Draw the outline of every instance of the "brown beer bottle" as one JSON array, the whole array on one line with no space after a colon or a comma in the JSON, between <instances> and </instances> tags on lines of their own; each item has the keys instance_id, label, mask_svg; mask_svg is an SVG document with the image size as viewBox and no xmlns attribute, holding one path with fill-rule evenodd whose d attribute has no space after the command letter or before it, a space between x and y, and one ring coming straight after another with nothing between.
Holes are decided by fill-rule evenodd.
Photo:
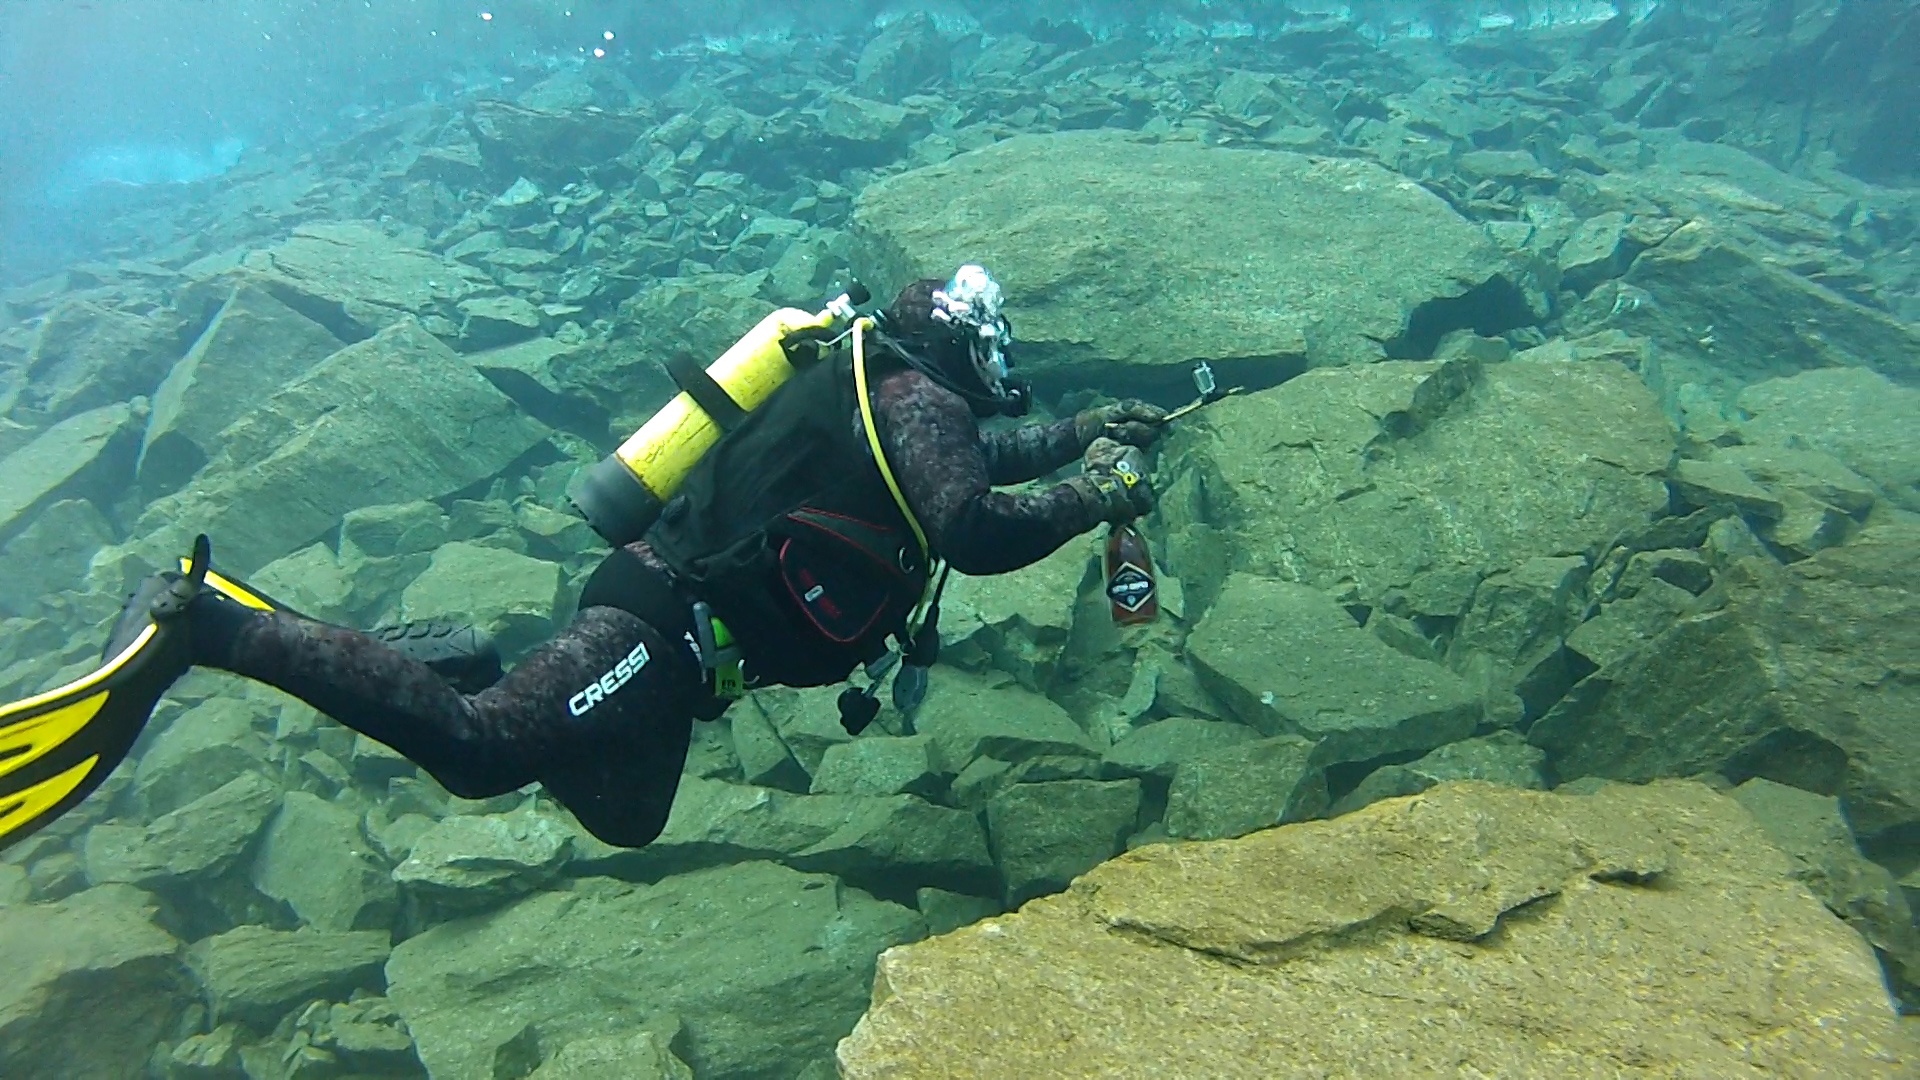
<instances>
[{"instance_id":1,"label":"brown beer bottle","mask_svg":"<svg viewBox=\"0 0 1920 1080\"><path fill-rule=\"evenodd\" d=\"M1110 529L1105 556L1107 592L1115 625L1124 626L1150 623L1157 618L1159 609L1153 564L1146 540L1132 524L1116 524Z\"/></svg>"}]
</instances>

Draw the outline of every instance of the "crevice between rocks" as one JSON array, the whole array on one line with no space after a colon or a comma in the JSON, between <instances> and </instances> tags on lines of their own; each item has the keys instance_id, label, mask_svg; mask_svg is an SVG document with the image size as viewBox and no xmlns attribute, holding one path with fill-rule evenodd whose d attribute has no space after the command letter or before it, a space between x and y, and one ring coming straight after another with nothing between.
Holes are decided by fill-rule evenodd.
<instances>
[{"instance_id":1,"label":"crevice between rocks","mask_svg":"<svg viewBox=\"0 0 1920 1080\"><path fill-rule=\"evenodd\" d=\"M1522 290L1503 275L1496 275L1458 296L1431 299L1413 308L1402 334L1380 343L1388 359L1415 360L1431 358L1441 339L1456 330L1469 329L1481 337L1495 337L1538 322Z\"/></svg>"},{"instance_id":2,"label":"crevice between rocks","mask_svg":"<svg viewBox=\"0 0 1920 1080\"><path fill-rule=\"evenodd\" d=\"M1081 396L1091 392L1117 398L1138 398L1171 409L1193 402L1197 394L1192 378L1193 363L1170 364L1135 364L1106 361L1082 361L1033 368L1029 374L1037 401L1056 406L1062 416L1082 406ZM1208 359L1220 389L1242 387L1250 394L1275 387L1305 372L1309 366L1305 355L1283 355L1275 356Z\"/></svg>"}]
</instances>

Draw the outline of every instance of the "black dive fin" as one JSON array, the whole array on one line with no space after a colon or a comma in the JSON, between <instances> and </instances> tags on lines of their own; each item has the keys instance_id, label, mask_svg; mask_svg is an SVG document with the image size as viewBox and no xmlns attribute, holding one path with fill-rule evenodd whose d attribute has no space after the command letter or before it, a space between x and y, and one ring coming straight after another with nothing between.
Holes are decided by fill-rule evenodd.
<instances>
[{"instance_id":1,"label":"black dive fin","mask_svg":"<svg viewBox=\"0 0 1920 1080\"><path fill-rule=\"evenodd\" d=\"M186 574L149 578L131 600L99 668L64 686L0 707L0 849L13 844L59 817L94 791L126 756L162 694L191 667L186 626L177 619L207 579L208 545L204 536L198 538Z\"/></svg>"}]
</instances>

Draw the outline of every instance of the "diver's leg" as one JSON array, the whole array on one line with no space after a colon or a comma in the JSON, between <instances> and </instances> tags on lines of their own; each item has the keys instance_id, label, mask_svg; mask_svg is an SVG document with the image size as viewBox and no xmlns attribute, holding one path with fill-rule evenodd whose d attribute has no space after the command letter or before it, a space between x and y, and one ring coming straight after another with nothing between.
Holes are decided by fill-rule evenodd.
<instances>
[{"instance_id":1,"label":"diver's leg","mask_svg":"<svg viewBox=\"0 0 1920 1080\"><path fill-rule=\"evenodd\" d=\"M496 684L474 696L463 695L425 664L364 633L277 612L219 616L239 621L212 632L195 619L195 661L275 686L414 761L457 795L479 798L511 791L553 772L573 775L596 765L608 785L656 779L655 762L628 755L658 741L669 752L677 739L684 758L685 731L671 737L650 735L657 728L685 728L690 724L685 699L699 677L692 658L639 618L614 608L594 607L580 612L566 630L534 651ZM678 780L678 760L669 779ZM554 790L567 803L567 791Z\"/></svg>"}]
</instances>

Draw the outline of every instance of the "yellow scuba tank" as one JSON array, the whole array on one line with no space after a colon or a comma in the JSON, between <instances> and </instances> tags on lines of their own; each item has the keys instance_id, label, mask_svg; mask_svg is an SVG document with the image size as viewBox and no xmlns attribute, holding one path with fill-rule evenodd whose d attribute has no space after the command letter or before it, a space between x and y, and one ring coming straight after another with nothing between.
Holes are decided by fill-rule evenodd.
<instances>
[{"instance_id":1,"label":"yellow scuba tank","mask_svg":"<svg viewBox=\"0 0 1920 1080\"><path fill-rule=\"evenodd\" d=\"M816 314L788 307L772 312L704 370L684 357L664 365L682 391L608 457L577 475L567 497L604 540L617 547L641 539L695 465L721 439L795 373L795 345L824 340L839 322L855 317L854 308L870 300L869 292L857 283Z\"/></svg>"}]
</instances>

